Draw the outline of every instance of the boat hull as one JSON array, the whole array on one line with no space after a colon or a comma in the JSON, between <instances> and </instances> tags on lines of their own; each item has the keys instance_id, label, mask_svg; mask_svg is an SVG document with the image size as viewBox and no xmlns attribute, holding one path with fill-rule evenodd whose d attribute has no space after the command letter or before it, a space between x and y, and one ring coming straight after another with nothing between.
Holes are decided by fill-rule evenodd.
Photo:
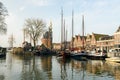
<instances>
[{"instance_id":1,"label":"boat hull","mask_svg":"<svg viewBox=\"0 0 120 80\"><path fill-rule=\"evenodd\" d=\"M87 57L86 53L71 53L70 56L71 54L71 58L78 60L80 60L87 61Z\"/></svg>"},{"instance_id":2,"label":"boat hull","mask_svg":"<svg viewBox=\"0 0 120 80\"><path fill-rule=\"evenodd\" d=\"M92 55L88 55L87 58L93 60L106 60L104 59L108 57L106 56L102 56Z\"/></svg>"}]
</instances>

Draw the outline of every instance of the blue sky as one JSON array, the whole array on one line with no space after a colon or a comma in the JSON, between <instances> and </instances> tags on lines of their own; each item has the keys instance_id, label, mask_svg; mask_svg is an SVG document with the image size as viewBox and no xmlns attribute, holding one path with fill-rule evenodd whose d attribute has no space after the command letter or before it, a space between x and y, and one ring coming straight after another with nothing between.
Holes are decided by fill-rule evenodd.
<instances>
[{"instance_id":1,"label":"blue sky","mask_svg":"<svg viewBox=\"0 0 120 80\"><path fill-rule=\"evenodd\" d=\"M92 32L106 34L113 35L114 33L117 29L120 24L120 4L119 6L120 0L0 0L4 5L7 9L9 13L9 16L6 17L6 21L8 30L7 35L2 35L0 38L1 41L0 42L1 46L8 46L8 39L11 34L13 34L15 38L15 46L21 46L22 40L23 42L23 37L22 30L24 25L25 19L30 18L37 18L42 19L46 22L47 26L49 25L50 21L52 21L53 27L53 42L60 42L60 38L61 32L60 34L61 20L61 7L63 7L64 17L64 18L66 22L66 26L68 31L68 40L72 39L71 38L71 14L73 8L74 12L74 35L82 34L82 20L82 15L86 16L85 17L85 34L91 34Z\"/></svg>"}]
</instances>

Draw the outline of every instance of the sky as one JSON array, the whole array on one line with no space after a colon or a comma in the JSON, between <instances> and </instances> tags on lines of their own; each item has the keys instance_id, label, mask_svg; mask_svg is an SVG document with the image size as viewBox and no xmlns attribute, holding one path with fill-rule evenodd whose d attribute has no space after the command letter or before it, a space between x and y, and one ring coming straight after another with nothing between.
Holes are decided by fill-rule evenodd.
<instances>
[{"instance_id":1,"label":"sky","mask_svg":"<svg viewBox=\"0 0 120 80\"><path fill-rule=\"evenodd\" d=\"M47 28L50 24L50 21L52 21L53 29L53 42L56 43L61 41L61 8L63 8L63 14L65 21L66 24L65 25L68 32L67 38L69 42L71 40L72 24L72 9L74 12L74 35L81 35L82 33L82 15L84 15L85 34L92 34L92 32L100 34L103 34L114 35L115 32L118 28L120 24L120 0L0 0L0 2L2 2L7 9L9 15L6 17L7 29L8 30L6 35L1 35L0 38L0 46L9 46L8 42L8 38L13 34L15 41L14 46L21 46L23 41L23 35L22 28L23 30L25 20L29 18L37 18L41 19L45 21ZM41 43L39 39L39 44Z\"/></svg>"}]
</instances>

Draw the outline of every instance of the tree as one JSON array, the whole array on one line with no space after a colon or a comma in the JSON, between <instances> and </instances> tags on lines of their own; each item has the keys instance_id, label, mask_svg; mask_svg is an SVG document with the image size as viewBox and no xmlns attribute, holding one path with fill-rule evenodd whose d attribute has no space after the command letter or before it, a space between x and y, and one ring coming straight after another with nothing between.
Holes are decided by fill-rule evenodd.
<instances>
[{"instance_id":1,"label":"tree","mask_svg":"<svg viewBox=\"0 0 120 80\"><path fill-rule=\"evenodd\" d=\"M8 12L6 8L7 7L3 7L5 6L0 2L0 33L1 33L5 34L7 31L7 26L5 22L5 18L8 14Z\"/></svg>"},{"instance_id":2,"label":"tree","mask_svg":"<svg viewBox=\"0 0 120 80\"><path fill-rule=\"evenodd\" d=\"M29 35L33 42L35 48L36 44L36 42L38 39L39 37L40 39L41 35L46 31L45 27L46 29L46 25L44 21L43 20L31 18L32 19L29 18L25 20L25 26L24 30L25 28L25 32L28 36Z\"/></svg>"}]
</instances>

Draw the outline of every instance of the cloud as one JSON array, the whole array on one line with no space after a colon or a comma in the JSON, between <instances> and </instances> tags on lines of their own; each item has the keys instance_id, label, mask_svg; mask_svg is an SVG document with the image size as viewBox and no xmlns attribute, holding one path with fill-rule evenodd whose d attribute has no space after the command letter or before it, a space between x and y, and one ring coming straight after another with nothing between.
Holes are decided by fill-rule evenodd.
<instances>
[{"instance_id":1,"label":"cloud","mask_svg":"<svg viewBox=\"0 0 120 80\"><path fill-rule=\"evenodd\" d=\"M95 3L95 6L104 6L108 5L108 2L104 1L99 1Z\"/></svg>"},{"instance_id":2,"label":"cloud","mask_svg":"<svg viewBox=\"0 0 120 80\"><path fill-rule=\"evenodd\" d=\"M15 13L10 13L9 11L9 16L6 18L6 22L8 26L8 29L12 30L10 29L15 29L15 25L16 27L18 23L18 19L17 15L13 14Z\"/></svg>"},{"instance_id":3,"label":"cloud","mask_svg":"<svg viewBox=\"0 0 120 80\"><path fill-rule=\"evenodd\" d=\"M28 3L38 6L46 6L50 4L50 0L27 0L28 2Z\"/></svg>"},{"instance_id":4,"label":"cloud","mask_svg":"<svg viewBox=\"0 0 120 80\"><path fill-rule=\"evenodd\" d=\"M23 6L19 8L20 11L24 11L25 10L25 6Z\"/></svg>"},{"instance_id":5,"label":"cloud","mask_svg":"<svg viewBox=\"0 0 120 80\"><path fill-rule=\"evenodd\" d=\"M8 29L6 38L8 38L12 33L14 35L16 43L15 42L14 46L19 46L19 44L21 44L23 39L22 38L22 28L21 30L22 23L21 25L22 22L20 17L15 14L11 12L9 12L9 16L6 18L7 28Z\"/></svg>"},{"instance_id":6,"label":"cloud","mask_svg":"<svg viewBox=\"0 0 120 80\"><path fill-rule=\"evenodd\" d=\"M65 4L70 5L72 6L73 5L73 1L70 1Z\"/></svg>"}]
</instances>

